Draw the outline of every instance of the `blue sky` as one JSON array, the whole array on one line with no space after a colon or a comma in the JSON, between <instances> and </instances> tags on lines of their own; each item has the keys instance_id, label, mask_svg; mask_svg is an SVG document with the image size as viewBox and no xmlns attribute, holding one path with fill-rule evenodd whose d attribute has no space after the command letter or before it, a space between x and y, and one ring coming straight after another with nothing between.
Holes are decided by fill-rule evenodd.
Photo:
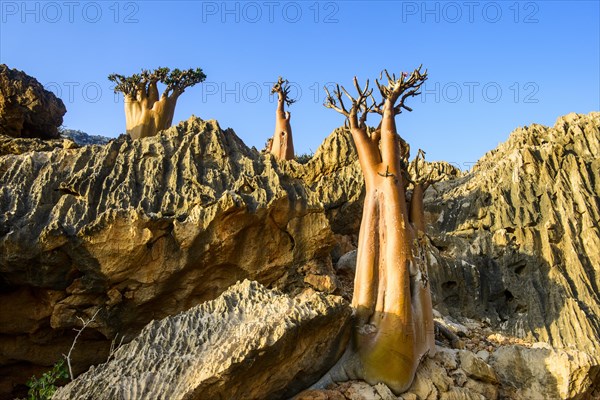
<instances>
[{"instance_id":1,"label":"blue sky","mask_svg":"<svg viewBox=\"0 0 600 400\"><path fill-rule=\"evenodd\" d=\"M163 66L182 68L201 67L208 76L206 82L188 89L179 99L174 123L193 115L218 120L223 128L230 127L250 146L261 148L274 129L274 100L269 94L269 87L281 74L291 82L299 101L291 106L293 134L297 153L312 152L334 128L343 124L343 116L323 107L323 85L334 81L350 87L353 76L374 80L383 68L396 72L410 70L422 63L430 72L424 95L409 102L415 111L397 116L399 132L414 148L424 148L429 160L446 160L466 168L505 139L514 128L536 122L552 126L558 116L571 112L586 113L600 109L600 2L596 1L249 1L1 1L0 6L0 62L29 73L62 98L68 110L63 123L69 128L112 137L124 132L125 121L121 96L114 96L107 75L114 72L130 75L142 69ZM378 124L375 115L368 122Z\"/></svg>"}]
</instances>

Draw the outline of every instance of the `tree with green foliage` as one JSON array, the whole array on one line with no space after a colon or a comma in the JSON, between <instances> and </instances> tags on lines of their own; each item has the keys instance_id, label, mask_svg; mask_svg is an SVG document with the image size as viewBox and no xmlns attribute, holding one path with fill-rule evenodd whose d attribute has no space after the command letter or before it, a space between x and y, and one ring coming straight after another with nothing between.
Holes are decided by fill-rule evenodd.
<instances>
[{"instance_id":1,"label":"tree with green foliage","mask_svg":"<svg viewBox=\"0 0 600 400\"><path fill-rule=\"evenodd\" d=\"M124 104L126 119L126 131L134 139L153 136L159 132L171 126L177 100L185 89L205 80L206 76L200 68L184 70L164 68L159 68L153 71L143 70L138 74L127 77L117 74L112 74L107 78L116 84L114 89L115 93L120 92L124 94ZM166 88L159 97L158 83L164 84Z\"/></svg>"}]
</instances>

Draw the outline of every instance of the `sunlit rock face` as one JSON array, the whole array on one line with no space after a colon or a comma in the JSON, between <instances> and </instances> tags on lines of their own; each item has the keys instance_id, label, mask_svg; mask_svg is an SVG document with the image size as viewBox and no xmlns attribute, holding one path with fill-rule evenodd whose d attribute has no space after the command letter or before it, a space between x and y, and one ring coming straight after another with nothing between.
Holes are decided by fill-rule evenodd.
<instances>
[{"instance_id":1,"label":"sunlit rock face","mask_svg":"<svg viewBox=\"0 0 600 400\"><path fill-rule=\"evenodd\" d=\"M89 318L100 309L96 319L80 339L73 357L76 373L85 370L89 365L105 360L111 340L117 335L130 338L151 320L177 313L217 296L239 280L250 279L294 294L308 287L330 293L338 289L331 256L336 246L336 232L356 231L362 180L352 178L359 175L351 138L340 130L331 135L307 165L278 161L247 147L231 130L222 130L215 121L206 122L194 117L153 137L135 141L123 136L103 146L60 146L39 149L37 141L21 139L17 147L6 142L7 153L0 158L0 302L0 374L10 377L2 382L1 391L10 391L17 383L23 383L34 373L44 372L67 352L75 334L72 329L81 326L78 317Z\"/></svg>"},{"instance_id":2,"label":"sunlit rock face","mask_svg":"<svg viewBox=\"0 0 600 400\"><path fill-rule=\"evenodd\" d=\"M19 70L11 69L5 64L0 64L0 135L23 138L55 139L60 137L58 129L61 126L66 109L64 103L51 92L46 90L36 79Z\"/></svg>"},{"instance_id":3,"label":"sunlit rock face","mask_svg":"<svg viewBox=\"0 0 600 400\"><path fill-rule=\"evenodd\" d=\"M222 130L216 122L192 118L151 138L136 141L123 136L102 146L78 147L69 141L45 147L31 139L5 139L0 160L0 313L0 358L1 392L6 394L33 375L47 371L70 348L79 316L87 318L100 310L73 352L76 374L106 360L111 340L118 335L131 340L148 322L175 314L217 297L239 280L250 279L293 296L309 288L351 297L354 256L344 254L355 250L362 209L363 179L349 132L339 129L331 134L308 163L280 162L245 146L232 130ZM435 167L444 179L425 192L434 308L452 322L469 348L425 362L405 399L436 392L445 398L531 398L533 392L549 398L589 398L598 394L599 303L600 113L562 116L552 128L535 125L513 131L507 142L485 155L471 171L462 174L443 162ZM470 356L474 354L494 371L495 379L478 377L467 367L480 364ZM351 384L330 395L337 399L345 391L377 390ZM447 372L430 385L427 375L442 368ZM389 394L379 387L381 399Z\"/></svg>"},{"instance_id":4,"label":"sunlit rock face","mask_svg":"<svg viewBox=\"0 0 600 400\"><path fill-rule=\"evenodd\" d=\"M600 112L586 115L569 114L558 119L554 127L535 125L515 130L506 142L484 156L466 176L436 185L438 192L430 190L425 198L433 247L431 256L438 265L431 270L434 305L442 314L476 319L502 334L523 339L529 343L540 342L550 345L554 350L541 349L498 353L492 360L507 388L516 385L522 389L505 394L517 398L527 398L541 387L553 387L542 393L550 398L588 398L599 386L600 310ZM526 365L520 369L502 370L515 365ZM542 370L535 363L545 360ZM511 361L509 353L520 359Z\"/></svg>"},{"instance_id":5,"label":"sunlit rock face","mask_svg":"<svg viewBox=\"0 0 600 400\"><path fill-rule=\"evenodd\" d=\"M587 115L570 114L559 118L553 128L535 125L515 130L506 142L484 156L465 177L437 185L439 192L429 191L426 199L433 242L439 251L440 266L435 274L435 296L440 309L486 320L493 326L511 335L546 342L556 347L571 347L595 353L600 347L600 273L600 112Z\"/></svg>"},{"instance_id":6,"label":"sunlit rock face","mask_svg":"<svg viewBox=\"0 0 600 400\"><path fill-rule=\"evenodd\" d=\"M332 366L341 353L349 336L350 307L342 298L313 292L295 298L270 290L255 282L245 281L231 287L215 300L209 301L180 314L148 324L134 340L118 349L108 362L91 369L60 390L53 398L67 400L108 399L196 399L200 400L221 399L276 399L287 398L316 379Z\"/></svg>"}]
</instances>

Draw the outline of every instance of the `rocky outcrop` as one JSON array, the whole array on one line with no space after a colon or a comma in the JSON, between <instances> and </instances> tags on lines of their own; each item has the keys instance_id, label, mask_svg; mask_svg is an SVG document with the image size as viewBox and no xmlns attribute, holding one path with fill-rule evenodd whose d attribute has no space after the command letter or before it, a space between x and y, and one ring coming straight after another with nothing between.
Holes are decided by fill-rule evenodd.
<instances>
[{"instance_id":1,"label":"rocky outcrop","mask_svg":"<svg viewBox=\"0 0 600 400\"><path fill-rule=\"evenodd\" d=\"M85 331L74 354L77 373L92 364L106 360L110 341L117 333L130 339L149 321L177 313L216 297L237 281L246 278L295 294L309 287L350 297L354 257L343 255L354 250L362 209L363 182L352 141L346 130L336 130L304 166L293 161L281 163L246 147L231 130L222 131L216 123L193 118L154 137L135 141L123 136L103 146L63 147L34 152L13 151L0 158L0 332L0 375L9 377L2 382L1 392L50 367L70 347L79 315L88 318L100 309L96 322ZM514 131L507 142L485 156L467 175L443 163L434 170L451 178L437 183L426 192L426 216L429 222L431 277L435 309L453 320L467 352L475 354L495 372L499 383L485 382L495 388L499 397L527 398L544 386L544 395L582 398L597 393L600 333L599 269L600 113L562 116L552 128L535 125ZM479 381L465 372L467 380L434 358L430 370L445 369L435 393L440 398L456 399L490 395L472 391L467 381ZM504 371L511 357L523 364L512 371ZM560 371L548 364L568 359L570 364ZM464 370L462 355L452 350L458 369ZM473 324L479 324L475 335L459 326ZM514 345L522 346L515 350L499 350Z\"/></svg>"},{"instance_id":2,"label":"rocky outcrop","mask_svg":"<svg viewBox=\"0 0 600 400\"><path fill-rule=\"evenodd\" d=\"M20 138L32 138L51 139L60 137L58 128L62 123L66 109L63 102L52 93L48 91L34 78L21 71L9 68L4 64L0 64L0 134Z\"/></svg>"},{"instance_id":3,"label":"rocky outcrop","mask_svg":"<svg viewBox=\"0 0 600 400\"><path fill-rule=\"evenodd\" d=\"M587 115L572 114L559 118L555 126L551 128L535 125L519 129L512 133L508 141L483 157L468 175L462 178L435 185L439 192L429 191L426 197L433 243L437 248L438 266L432 274L437 309L441 311L487 321L492 327L512 336L549 343L554 347L573 348L597 355L600 348L600 227L600 112Z\"/></svg>"},{"instance_id":4,"label":"rocky outcrop","mask_svg":"<svg viewBox=\"0 0 600 400\"><path fill-rule=\"evenodd\" d=\"M334 385L325 390L307 390L296 396L293 400L398 400L494 400L499 398L499 380L494 370L484 361L469 351L448 349L439 346L435 357L426 357L419 368L414 381L408 391L399 396L395 396L387 386L380 384L372 386L362 381L351 381Z\"/></svg>"},{"instance_id":5,"label":"rocky outcrop","mask_svg":"<svg viewBox=\"0 0 600 400\"><path fill-rule=\"evenodd\" d=\"M330 257L336 246L336 229L351 231L346 221L358 202L363 181L352 179L357 167L350 136L337 130L305 166L292 162L280 163L245 146L232 130L222 131L217 123L193 118L154 137L140 140L122 137L106 145L35 152L0 157L0 298L0 374L9 377L3 381L5 391L50 367L68 350L81 316L87 319L100 310L96 319L77 343L81 351L74 351L75 372L106 359L111 339L118 335L130 338L151 320L172 315L216 297L240 279L247 279L295 293L309 286L330 293L338 288Z\"/></svg>"},{"instance_id":6,"label":"rocky outcrop","mask_svg":"<svg viewBox=\"0 0 600 400\"><path fill-rule=\"evenodd\" d=\"M62 138L69 139L73 141L77 144L81 146L88 145L105 145L112 139L104 136L96 135L89 135L83 131L70 129L63 129L59 131Z\"/></svg>"},{"instance_id":7,"label":"rocky outcrop","mask_svg":"<svg viewBox=\"0 0 600 400\"><path fill-rule=\"evenodd\" d=\"M596 399L600 397L600 388L597 384L600 380L600 364L587 353L572 349L554 349L546 343L538 343L530 348L519 346L503 346L491 355L489 362L498 374L503 384L501 392L504 398L517 399Z\"/></svg>"},{"instance_id":8,"label":"rocky outcrop","mask_svg":"<svg viewBox=\"0 0 600 400\"><path fill-rule=\"evenodd\" d=\"M290 397L324 373L339 358L349 334L348 325L351 309L340 297L323 295L313 292L294 298L267 289L255 282L246 281L233 286L216 299L195 307L183 313L150 323L134 340L118 349L107 363L94 367L57 392L53 398L69 400L106 399L243 399L278 399Z\"/></svg>"},{"instance_id":9,"label":"rocky outcrop","mask_svg":"<svg viewBox=\"0 0 600 400\"><path fill-rule=\"evenodd\" d=\"M45 140L34 138L35 139L21 138L14 138L0 134L0 156L13 155L19 155L30 152L44 152L51 151L55 149L74 149L79 147L76 143L68 139L51 139Z\"/></svg>"}]
</instances>

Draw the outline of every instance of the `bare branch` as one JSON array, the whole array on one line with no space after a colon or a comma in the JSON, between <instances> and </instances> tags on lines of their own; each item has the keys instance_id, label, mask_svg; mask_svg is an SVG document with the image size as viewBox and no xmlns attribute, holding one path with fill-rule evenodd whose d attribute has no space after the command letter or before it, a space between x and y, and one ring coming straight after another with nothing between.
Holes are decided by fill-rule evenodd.
<instances>
[{"instance_id":1,"label":"bare branch","mask_svg":"<svg viewBox=\"0 0 600 400\"><path fill-rule=\"evenodd\" d=\"M82 329L74 329L77 333L67 355L63 355L67 361L69 371L70 379L73 380L74 376L72 371L71 360L71 354L74 348L79 337L82 333L87 327L96 317L100 310L99 308L91 318L87 321L80 317L77 318L82 322Z\"/></svg>"},{"instance_id":2,"label":"bare branch","mask_svg":"<svg viewBox=\"0 0 600 400\"><path fill-rule=\"evenodd\" d=\"M118 348L119 349L122 345L125 337L126 336L122 335L119 344L116 344L116 341L119 335L118 332L113 339L110 346L109 355L107 359L107 363L110 359L114 357L114 354Z\"/></svg>"},{"instance_id":3,"label":"bare branch","mask_svg":"<svg viewBox=\"0 0 600 400\"><path fill-rule=\"evenodd\" d=\"M347 117L350 116L348 112L345 108L343 104L343 102L339 101L339 107L338 105L338 101L333 97L325 85L324 90L325 90L327 95L326 96L324 104L325 107L328 108L332 109L342 114ZM338 89L338 91L334 92L334 94L340 93L339 92L339 85L337 85Z\"/></svg>"},{"instance_id":4,"label":"bare branch","mask_svg":"<svg viewBox=\"0 0 600 400\"><path fill-rule=\"evenodd\" d=\"M333 109L347 117L347 120L350 121L350 126L357 125L356 128L364 128L366 123L367 116L373 106L375 106L374 100L372 105L367 104L368 97L372 97L372 89L369 89L369 80L367 80L364 89L359 86L358 79L354 76L353 83L358 95L355 99L343 86L336 84L336 89L332 95L326 87L324 87L327 95L324 104L325 107ZM342 92L352 103L350 110L348 110L344 104Z\"/></svg>"},{"instance_id":5,"label":"bare branch","mask_svg":"<svg viewBox=\"0 0 600 400\"><path fill-rule=\"evenodd\" d=\"M297 101L294 99L290 99L289 96L290 90L289 81L284 79L280 76L277 81L273 86L271 90L271 94L277 93L284 102L289 106Z\"/></svg>"},{"instance_id":6,"label":"bare branch","mask_svg":"<svg viewBox=\"0 0 600 400\"><path fill-rule=\"evenodd\" d=\"M383 85L377 79L376 82L383 99L390 100L394 105L398 100L398 104L394 106L394 114L399 114L404 109L411 112L413 109L405 105L405 101L409 98L416 96L420 94L419 90L427 78L427 70L421 73L422 64L416 69L415 69L407 79L408 74L405 72L401 72L399 79L396 78L395 74L390 75L388 71L384 69L380 75L380 79L382 80L384 73L388 81L387 85Z\"/></svg>"}]
</instances>

